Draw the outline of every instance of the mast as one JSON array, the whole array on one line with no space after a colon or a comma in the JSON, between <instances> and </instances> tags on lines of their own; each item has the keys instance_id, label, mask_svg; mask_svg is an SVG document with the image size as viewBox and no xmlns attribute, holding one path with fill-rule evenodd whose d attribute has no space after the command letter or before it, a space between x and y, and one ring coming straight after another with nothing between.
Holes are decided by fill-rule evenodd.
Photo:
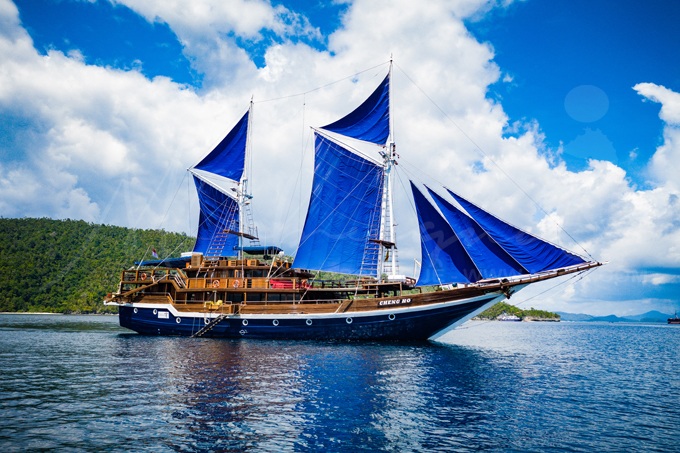
<instances>
[{"instance_id":1,"label":"mast","mask_svg":"<svg viewBox=\"0 0 680 453\"><path fill-rule=\"evenodd\" d=\"M197 237L194 251L211 257L224 256L224 252L231 253L235 249L239 249L238 256L242 257L243 238L256 239L253 235L245 232L242 222L251 221L252 217L246 209L252 197L248 190L249 163L246 156L249 140L250 115L252 107L252 100L248 110L238 122L211 152L189 170L193 174L198 194L200 210Z\"/></svg>"},{"instance_id":2,"label":"mast","mask_svg":"<svg viewBox=\"0 0 680 453\"><path fill-rule=\"evenodd\" d=\"M383 159L384 171L385 175L384 182L381 218L381 222L379 243L381 252L377 278L380 279L387 268L390 271L388 276L395 276L398 272L398 265L396 249L396 235L393 208L393 168L397 163L396 145L393 134L393 119L391 113L391 89L389 95L389 121L390 123L388 139L385 148L380 154ZM391 82L392 70L392 59L390 59L390 65L388 75Z\"/></svg>"},{"instance_id":3,"label":"mast","mask_svg":"<svg viewBox=\"0 0 680 453\"><path fill-rule=\"evenodd\" d=\"M390 71L366 100L348 114L334 122L319 128L324 131L380 146L381 160L366 156L349 146L320 131L315 131L315 167L309 206L294 263L295 267L356 275L373 276L380 279L384 268L384 262L394 245L391 199L392 184L385 181L395 163L396 154L390 131L389 87L391 67ZM396 262L393 257L390 273L393 274Z\"/></svg>"},{"instance_id":4,"label":"mast","mask_svg":"<svg viewBox=\"0 0 680 453\"><path fill-rule=\"evenodd\" d=\"M252 122L253 100L251 96L248 112L248 120L246 138L245 154L244 159L244 171L238 184L235 191L237 196L237 200L239 208L239 231L236 233L238 237L238 259L243 260L243 238L256 239L254 235L250 234L252 229L252 217L250 214L250 201L253 197L249 192L248 184L251 168L251 128Z\"/></svg>"}]
</instances>

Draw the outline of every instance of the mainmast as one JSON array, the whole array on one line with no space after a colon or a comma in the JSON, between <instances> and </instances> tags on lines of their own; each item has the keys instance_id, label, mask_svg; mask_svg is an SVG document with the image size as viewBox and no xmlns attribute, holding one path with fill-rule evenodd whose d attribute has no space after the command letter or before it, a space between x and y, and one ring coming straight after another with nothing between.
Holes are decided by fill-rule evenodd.
<instances>
[{"instance_id":1,"label":"mainmast","mask_svg":"<svg viewBox=\"0 0 680 453\"><path fill-rule=\"evenodd\" d=\"M392 183L389 178L397 157L390 130L389 88L391 67L390 71L366 100L347 115L321 128L324 131L379 146L382 162L374 157L362 157L360 152L320 131L315 132L315 168L309 206L294 263L295 267L381 278L384 270L394 275L397 263L394 257L386 269L384 262L393 254L395 237L392 219Z\"/></svg>"},{"instance_id":2,"label":"mainmast","mask_svg":"<svg viewBox=\"0 0 680 453\"><path fill-rule=\"evenodd\" d=\"M380 245L380 262L378 266L378 279L381 279L383 274L387 274L389 280L391 276L396 276L399 270L396 250L396 235L393 208L393 169L397 162L398 155L396 152L396 146L393 133L393 120L391 112L391 88L388 94L390 98L389 104L389 135L384 150L380 152L383 162L385 176L384 181L381 218L380 235L379 241L377 241ZM388 76L391 83L392 69L392 61L390 58L390 64Z\"/></svg>"}]
</instances>

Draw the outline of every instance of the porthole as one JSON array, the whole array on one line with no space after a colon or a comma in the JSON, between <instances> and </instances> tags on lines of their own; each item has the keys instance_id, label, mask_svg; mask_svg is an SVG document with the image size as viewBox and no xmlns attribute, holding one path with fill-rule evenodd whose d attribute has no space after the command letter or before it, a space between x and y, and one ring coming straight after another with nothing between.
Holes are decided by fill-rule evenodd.
<instances>
[{"instance_id":1,"label":"porthole","mask_svg":"<svg viewBox=\"0 0 680 453\"><path fill-rule=\"evenodd\" d=\"M278 326L279 325L279 321L276 319L275 318L272 322L272 323L274 326Z\"/></svg>"},{"instance_id":2,"label":"porthole","mask_svg":"<svg viewBox=\"0 0 680 453\"><path fill-rule=\"evenodd\" d=\"M312 321L311 319L307 319L306 322L307 325L310 326L311 326L313 322Z\"/></svg>"},{"instance_id":3,"label":"porthole","mask_svg":"<svg viewBox=\"0 0 680 453\"><path fill-rule=\"evenodd\" d=\"M179 317L176 318L176 322L177 324L181 323L181 318Z\"/></svg>"},{"instance_id":4,"label":"porthole","mask_svg":"<svg viewBox=\"0 0 680 453\"><path fill-rule=\"evenodd\" d=\"M351 324L353 321L354 320L350 317L348 317L347 319L346 317L346 322L347 324Z\"/></svg>"},{"instance_id":5,"label":"porthole","mask_svg":"<svg viewBox=\"0 0 680 453\"><path fill-rule=\"evenodd\" d=\"M392 321L393 320L397 317L393 314L389 314L388 319Z\"/></svg>"},{"instance_id":6,"label":"porthole","mask_svg":"<svg viewBox=\"0 0 680 453\"><path fill-rule=\"evenodd\" d=\"M157 309L154 309L153 312L154 315L157 315Z\"/></svg>"},{"instance_id":7,"label":"porthole","mask_svg":"<svg viewBox=\"0 0 680 453\"><path fill-rule=\"evenodd\" d=\"M134 308L133 311L136 315L138 313L138 309L136 308Z\"/></svg>"},{"instance_id":8,"label":"porthole","mask_svg":"<svg viewBox=\"0 0 680 453\"><path fill-rule=\"evenodd\" d=\"M249 325L248 324L248 320L246 319L245 319L242 321L242 325L245 326Z\"/></svg>"}]
</instances>

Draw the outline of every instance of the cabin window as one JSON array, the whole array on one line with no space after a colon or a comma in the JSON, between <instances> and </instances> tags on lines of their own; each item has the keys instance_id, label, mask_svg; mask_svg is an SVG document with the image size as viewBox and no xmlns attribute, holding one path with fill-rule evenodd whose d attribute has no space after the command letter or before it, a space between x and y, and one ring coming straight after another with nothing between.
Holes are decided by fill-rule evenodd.
<instances>
[{"instance_id":1,"label":"cabin window","mask_svg":"<svg viewBox=\"0 0 680 453\"><path fill-rule=\"evenodd\" d=\"M257 302L262 301L265 299L263 293L248 293L247 296L247 301L250 302Z\"/></svg>"},{"instance_id":2,"label":"cabin window","mask_svg":"<svg viewBox=\"0 0 680 453\"><path fill-rule=\"evenodd\" d=\"M294 299L293 294L281 293L269 293L268 296L268 300L276 302L281 301L293 301Z\"/></svg>"},{"instance_id":3,"label":"cabin window","mask_svg":"<svg viewBox=\"0 0 680 453\"><path fill-rule=\"evenodd\" d=\"M230 293L229 295L231 302L235 303L239 303L243 301L243 293Z\"/></svg>"}]
</instances>

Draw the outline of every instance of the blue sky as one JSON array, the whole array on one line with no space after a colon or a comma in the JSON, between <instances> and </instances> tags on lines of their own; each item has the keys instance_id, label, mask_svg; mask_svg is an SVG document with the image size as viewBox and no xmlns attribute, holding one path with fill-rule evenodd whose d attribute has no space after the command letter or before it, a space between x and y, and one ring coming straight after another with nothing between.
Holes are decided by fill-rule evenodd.
<instances>
[{"instance_id":1,"label":"blue sky","mask_svg":"<svg viewBox=\"0 0 680 453\"><path fill-rule=\"evenodd\" d=\"M641 171L661 141L662 127L657 118L658 105L643 102L632 87L641 81L653 81L676 91L680 90L680 67L676 45L680 40L680 3L661 0L642 1L626 0L616 2L580 0L522 1L506 9L496 9L478 22L468 21L470 28L475 35L492 43L496 52L495 60L513 79L513 83L493 85L492 93L500 99L511 118L532 117L538 119L549 143L554 147L564 144L566 162L574 168L584 168L587 158L594 157L612 160L623 168L641 185L646 180ZM570 92L572 103L571 113L564 105ZM584 86L594 88L578 90Z\"/></svg>"},{"instance_id":2,"label":"blue sky","mask_svg":"<svg viewBox=\"0 0 680 453\"><path fill-rule=\"evenodd\" d=\"M252 95L256 102L255 148L272 151L272 158L255 162L253 180L267 180L278 172L305 176L311 164L301 124L323 125L356 103L381 75L390 54L395 56L394 96L399 147L405 169L410 159L419 170L427 170L513 223L562 244L558 223L598 259L612 261L605 269L537 305L572 312L631 314L654 309L669 311L680 308L680 167L680 64L678 60L680 1L538 1L434 0L422 4L404 0L357 0L350 2L207 0L201 2L42 0L0 1L0 216L69 218L141 228L162 228L192 232L196 211L167 205L192 194L176 185L186 181L184 171L223 136L243 112ZM288 251L295 248L307 187L295 181L273 195L255 184L256 220L274 230L268 234ZM402 221L400 256L407 263L419 254L409 222ZM342 83L327 85L375 65L379 68ZM284 102L257 102L305 92Z\"/></svg>"},{"instance_id":3,"label":"blue sky","mask_svg":"<svg viewBox=\"0 0 680 453\"><path fill-rule=\"evenodd\" d=\"M638 81L649 80L680 92L680 63L674 43L680 42L680 2L624 0L614 6L609 1L561 0L546 2L531 0L516 3L507 8L495 8L486 14L472 16L465 23L476 38L490 43L495 51L495 61L512 83L502 81L491 86L489 96L501 102L511 120L537 119L550 147L563 147L563 159L571 169L584 169L591 157L609 160L622 167L637 184L646 185L644 167L661 142L663 127L658 120L658 104L644 102L632 88ZM146 77L165 76L179 83L201 87L202 75L192 67L177 37L166 23L149 22L126 6L105 1L90 2L73 0L17 0L21 21L33 39L37 50L45 54L50 48L63 51L81 50L87 63L125 69L139 68ZM347 3L292 1L274 2L306 16L322 35L317 38L293 37L320 50L327 50L327 37L341 25L341 15L347 10ZM260 68L264 65L263 55L267 47L281 39L265 30L258 40L240 39L239 43Z\"/></svg>"}]
</instances>

